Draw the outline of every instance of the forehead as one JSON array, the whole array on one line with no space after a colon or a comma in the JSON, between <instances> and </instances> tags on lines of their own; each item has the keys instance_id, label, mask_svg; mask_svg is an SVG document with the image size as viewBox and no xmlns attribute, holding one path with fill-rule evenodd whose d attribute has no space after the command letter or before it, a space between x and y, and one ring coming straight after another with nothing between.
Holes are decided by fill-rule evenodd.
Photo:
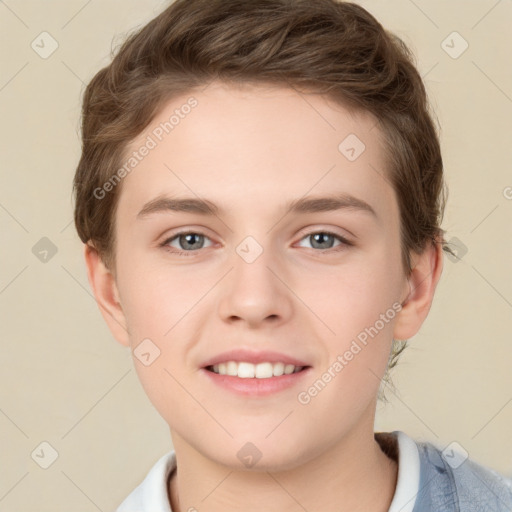
<instances>
[{"instance_id":1,"label":"forehead","mask_svg":"<svg viewBox=\"0 0 512 512\"><path fill-rule=\"evenodd\" d=\"M370 204L386 218L397 214L393 190L386 178L385 155L377 119L368 112L355 112L320 95L303 93L288 87L247 84L236 86L215 82L203 90L195 90L169 100L145 129L127 148L125 161L133 157L135 165L124 179L119 208L132 219L148 201L164 194L204 197L233 209L266 208L308 195L323 195L327 192L342 192L357 196ZM146 146L151 149L139 151Z\"/></svg>"}]
</instances>

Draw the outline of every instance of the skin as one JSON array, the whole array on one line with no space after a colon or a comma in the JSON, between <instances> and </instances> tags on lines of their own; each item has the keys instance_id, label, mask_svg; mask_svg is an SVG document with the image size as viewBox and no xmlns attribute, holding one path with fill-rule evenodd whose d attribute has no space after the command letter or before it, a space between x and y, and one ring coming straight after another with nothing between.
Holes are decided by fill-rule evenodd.
<instances>
[{"instance_id":1,"label":"skin","mask_svg":"<svg viewBox=\"0 0 512 512\"><path fill-rule=\"evenodd\" d=\"M205 89L171 99L128 150L139 148L149 133L193 95L199 103L124 179L116 219L116 272L107 269L90 243L84 249L89 281L108 327L118 342L134 350L144 338L150 338L162 353L149 367L134 357L134 365L148 397L169 426L179 466L169 485L172 511L257 511L387 511L395 490L398 464L385 455L373 437L378 388L388 361L392 339L408 339L414 336L427 316L442 269L442 245L431 245L421 254L412 254L413 272L407 277L401 264L398 205L394 191L385 179L385 158L377 119L367 113L355 114L322 96L302 93L285 87L233 86L215 82ZM276 350L302 359L312 366L311 375L297 386L267 397L243 398L212 384L199 369L202 362L220 352L241 346L261 350ZM349 346L358 334L376 322L394 303L403 304L401 311L307 404L298 403L297 393L308 389ZM378 216L356 209L291 215L285 211L285 202L305 196L322 196L345 192L369 203ZM226 210L221 215L209 217L194 213L164 211L137 220L138 211L149 201L162 194L205 198ZM341 141L352 132L366 144L366 150L352 163L337 149ZM196 249L187 249L177 237L166 246L172 251L193 251L193 256L181 256L158 245L183 228L206 236L192 241ZM253 237L264 251L253 263L247 263L235 250L247 236ZM256 465L247 469L236 455L249 440L263 455ZM332 230L354 244L344 245L334 237L319 247L311 234Z\"/></svg>"}]
</instances>

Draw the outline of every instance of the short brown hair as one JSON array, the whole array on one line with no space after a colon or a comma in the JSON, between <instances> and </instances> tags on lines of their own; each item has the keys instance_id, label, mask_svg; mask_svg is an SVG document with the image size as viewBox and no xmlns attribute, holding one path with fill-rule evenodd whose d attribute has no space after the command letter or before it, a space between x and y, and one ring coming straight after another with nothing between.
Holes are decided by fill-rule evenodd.
<instances>
[{"instance_id":1,"label":"short brown hair","mask_svg":"<svg viewBox=\"0 0 512 512\"><path fill-rule=\"evenodd\" d=\"M89 83L84 94L82 113L82 153L74 180L75 205L74 220L80 239L96 247L107 267L115 272L115 212L121 189L121 183L99 201L93 192L114 175L130 142L143 131L166 102L175 96L218 80L230 83L272 83L327 95L345 106L369 112L379 120L387 152L386 176L395 191L400 213L402 263L406 273L411 272L409 251L422 252L430 242L445 244L441 224L446 200L440 146L422 79L415 66L412 53L401 39L384 29L374 17L359 5L332 0L177 0L150 22L127 38L109 65L100 70ZM393 352L391 368L404 346Z\"/></svg>"}]
</instances>

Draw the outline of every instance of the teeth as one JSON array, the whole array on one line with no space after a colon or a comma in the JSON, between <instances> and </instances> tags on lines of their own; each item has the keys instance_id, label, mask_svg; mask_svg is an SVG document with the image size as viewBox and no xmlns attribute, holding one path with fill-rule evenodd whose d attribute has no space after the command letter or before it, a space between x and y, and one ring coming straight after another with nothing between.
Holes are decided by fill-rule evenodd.
<instances>
[{"instance_id":1,"label":"teeth","mask_svg":"<svg viewBox=\"0 0 512 512\"><path fill-rule=\"evenodd\" d=\"M284 374L284 370L285 366L284 363L277 363L273 365L273 375L276 376L280 376Z\"/></svg>"},{"instance_id":2,"label":"teeth","mask_svg":"<svg viewBox=\"0 0 512 512\"><path fill-rule=\"evenodd\" d=\"M237 375L238 367L237 363L233 361L229 361L226 365L227 369L226 373L231 376L235 376Z\"/></svg>"},{"instance_id":3,"label":"teeth","mask_svg":"<svg viewBox=\"0 0 512 512\"><path fill-rule=\"evenodd\" d=\"M286 364L284 368L284 373L286 374L290 374L294 372L295 368L295 366L290 364Z\"/></svg>"},{"instance_id":4,"label":"teeth","mask_svg":"<svg viewBox=\"0 0 512 512\"><path fill-rule=\"evenodd\" d=\"M231 361L214 365L213 366L213 371L221 375L237 376L240 378L257 378L262 379L280 376L284 374L287 375L301 371L303 367L297 367L291 364L285 364L281 362L275 363L265 362L257 364L253 364L248 362L240 362Z\"/></svg>"},{"instance_id":5,"label":"teeth","mask_svg":"<svg viewBox=\"0 0 512 512\"><path fill-rule=\"evenodd\" d=\"M255 365L249 363L242 362L238 364L238 371L237 373L239 378L253 378L255 375ZM220 374L220 370L219 368L219 372Z\"/></svg>"}]
</instances>

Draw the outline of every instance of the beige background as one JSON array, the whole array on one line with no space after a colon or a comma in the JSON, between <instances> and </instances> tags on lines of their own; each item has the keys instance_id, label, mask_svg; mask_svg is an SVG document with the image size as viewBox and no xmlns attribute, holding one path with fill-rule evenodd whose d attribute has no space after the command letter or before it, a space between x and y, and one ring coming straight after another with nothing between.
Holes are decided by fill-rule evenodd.
<instances>
[{"instance_id":1,"label":"beige background","mask_svg":"<svg viewBox=\"0 0 512 512\"><path fill-rule=\"evenodd\" d=\"M164 9L165 2L153 0L48 0L44 1L8 0L0 3L1 65L0 89L1 127L0 224L1 228L0 303L1 320L0 381L0 511L112 511L141 480L157 459L171 448L168 427L149 402L137 379L129 351L115 342L104 323L87 283L81 245L72 225L71 182L80 153L79 114L82 88L108 60L112 42L120 42L126 31L140 26ZM512 340L512 199L512 77L512 2L491 0L365 0L359 2L412 47L441 124L446 177L450 194L443 227L468 248L459 262L446 258L445 268L429 318L402 358L394 373L397 395L388 389L389 405L379 405L375 430L402 430L417 439L436 443L442 448L456 440L474 460L512 476ZM456 59L447 54L441 43L456 30L470 46ZM40 41L45 30L58 42L58 49L44 60L31 47L32 41ZM58 250L43 263L31 250L42 237L48 237ZM44 457L37 457L42 441L50 444L59 456L46 470L37 463L50 462L51 449L43 444ZM463 41L451 35L447 41L452 53L461 50Z\"/></svg>"}]
</instances>

